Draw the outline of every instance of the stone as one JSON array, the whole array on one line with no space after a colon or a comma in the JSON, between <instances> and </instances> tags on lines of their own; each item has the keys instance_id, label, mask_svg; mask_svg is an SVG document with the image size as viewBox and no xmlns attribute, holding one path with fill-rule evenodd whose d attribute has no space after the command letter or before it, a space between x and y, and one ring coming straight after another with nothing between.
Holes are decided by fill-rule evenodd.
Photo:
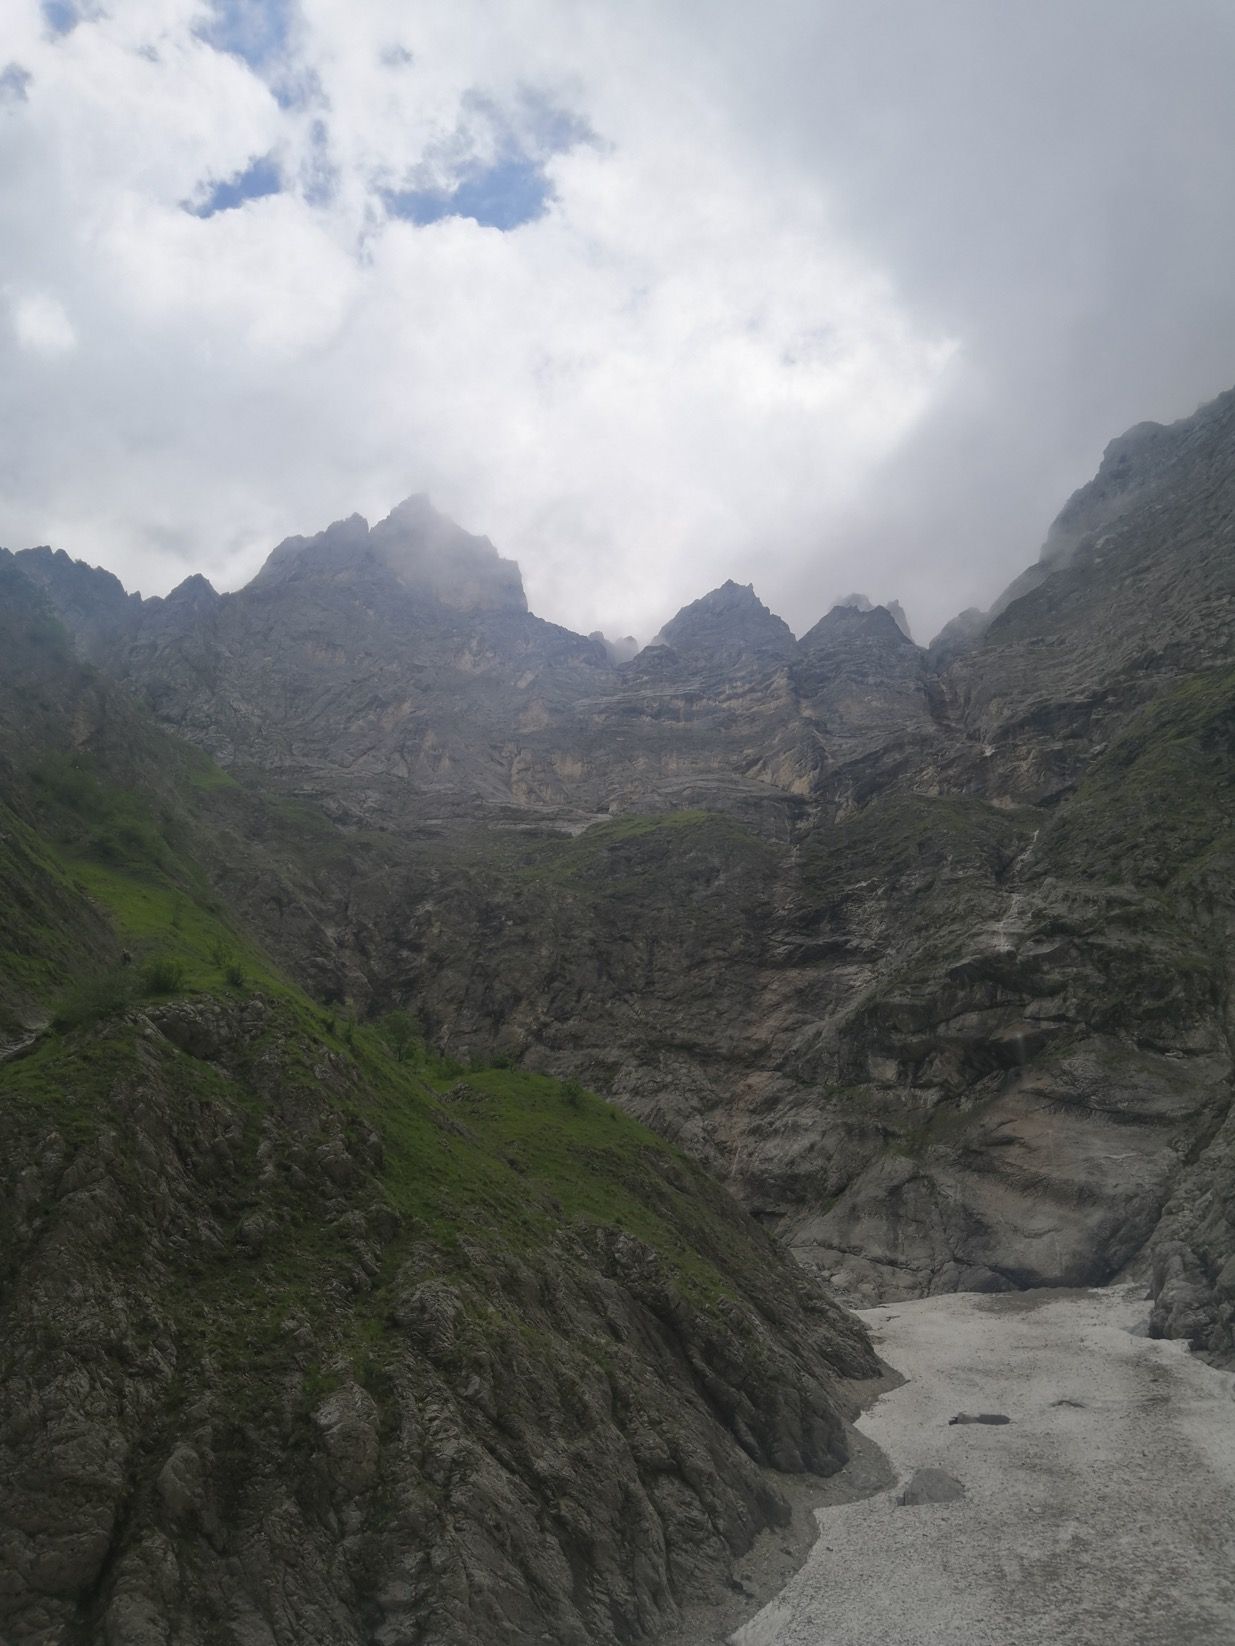
<instances>
[{"instance_id":1,"label":"stone","mask_svg":"<svg viewBox=\"0 0 1235 1646\"><path fill-rule=\"evenodd\" d=\"M915 1471L906 1485L896 1498L897 1506L912 1507L958 1501L966 1495L966 1489L962 1483L946 1471L930 1467L924 1467Z\"/></svg>"}]
</instances>

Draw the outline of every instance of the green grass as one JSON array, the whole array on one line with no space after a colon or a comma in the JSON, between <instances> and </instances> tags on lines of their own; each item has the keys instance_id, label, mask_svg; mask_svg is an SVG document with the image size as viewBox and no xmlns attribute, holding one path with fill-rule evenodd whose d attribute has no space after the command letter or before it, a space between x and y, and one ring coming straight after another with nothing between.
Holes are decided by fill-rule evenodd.
<instances>
[{"instance_id":1,"label":"green grass","mask_svg":"<svg viewBox=\"0 0 1235 1646\"><path fill-rule=\"evenodd\" d=\"M1202 876L1209 866L1228 867L1235 858L1235 670L1223 669L1196 676L1145 709L1091 768L1043 841L1043 847L1081 877L1163 890Z\"/></svg>"},{"instance_id":2,"label":"green grass","mask_svg":"<svg viewBox=\"0 0 1235 1646\"><path fill-rule=\"evenodd\" d=\"M462 835L457 843L435 843L435 865L451 862L458 871L495 882L514 895L538 895L551 888L586 897L675 886L680 869L707 862L733 870L766 870L776 863L782 849L759 837L737 820L723 813L691 810L656 814L627 814L588 827L577 835L548 839L490 833Z\"/></svg>"}]
</instances>

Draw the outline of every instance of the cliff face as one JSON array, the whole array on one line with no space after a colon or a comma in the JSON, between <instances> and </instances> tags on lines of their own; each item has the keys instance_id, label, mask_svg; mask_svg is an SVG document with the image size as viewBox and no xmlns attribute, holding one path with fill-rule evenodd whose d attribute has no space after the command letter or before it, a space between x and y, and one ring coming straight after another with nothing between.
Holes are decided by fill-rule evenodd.
<instances>
[{"instance_id":1,"label":"cliff face","mask_svg":"<svg viewBox=\"0 0 1235 1646\"><path fill-rule=\"evenodd\" d=\"M1235 662L1235 394L1170 429L1144 426L1112 444L1097 479L1069 502L1037 563L987 616L970 613L930 652L914 646L892 612L853 598L796 642L750 590L731 584L687 608L632 662L513 608L454 607L377 555L320 545L295 574L265 577L185 621L170 602L125 607L107 635L60 608L108 670L232 771L319 805L349 833L346 872L332 876L309 856L313 918L249 898L261 930L319 994L335 989L377 1009L412 1002L438 1044L577 1074L694 1150L797 1252L859 1297L1106 1279L1134 1260L1153 1266L1161 1326L1221 1351L1232 1347L1227 1131L1231 1091L1229 734Z\"/></svg>"},{"instance_id":2,"label":"cliff face","mask_svg":"<svg viewBox=\"0 0 1235 1646\"><path fill-rule=\"evenodd\" d=\"M0 1638L14 1646L241 1646L627 1642L653 1638L725 1587L757 1531L786 1521L785 1474L834 1471L846 1457L845 1382L877 1371L865 1332L687 1157L581 1087L477 1059L465 1068L433 1053L406 1012L366 1019L305 994L261 940L263 921L289 954L323 949L350 854L321 815L234 781L199 752L158 730L112 681L77 661L31 580L0 556L0 1522Z\"/></svg>"}]
</instances>

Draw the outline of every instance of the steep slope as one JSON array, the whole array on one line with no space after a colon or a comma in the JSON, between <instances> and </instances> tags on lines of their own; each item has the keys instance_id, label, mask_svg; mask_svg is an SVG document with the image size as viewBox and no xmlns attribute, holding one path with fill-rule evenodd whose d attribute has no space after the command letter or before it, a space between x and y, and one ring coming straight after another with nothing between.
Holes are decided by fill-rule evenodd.
<instances>
[{"instance_id":1,"label":"steep slope","mask_svg":"<svg viewBox=\"0 0 1235 1646\"><path fill-rule=\"evenodd\" d=\"M876 1370L866 1335L684 1156L578 1086L500 1067L454 1065L426 1051L406 1013L368 1022L308 998L273 961L229 887L290 916L287 948L323 936L307 907L315 870L289 861L335 838L330 826L238 786L197 752L167 737L104 678L76 661L30 580L0 559L0 740L6 781L0 811L0 1003L13 1036L0 1055L0 1638L19 1646L390 1643L620 1642L651 1638L721 1586L757 1531L788 1514L777 1473L834 1470L845 1457L843 1380Z\"/></svg>"}]
</instances>

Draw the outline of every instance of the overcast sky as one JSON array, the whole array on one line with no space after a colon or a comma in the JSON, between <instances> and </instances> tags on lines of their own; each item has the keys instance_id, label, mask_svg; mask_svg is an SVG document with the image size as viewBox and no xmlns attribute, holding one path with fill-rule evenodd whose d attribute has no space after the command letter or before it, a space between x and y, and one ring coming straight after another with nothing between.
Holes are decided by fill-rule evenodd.
<instances>
[{"instance_id":1,"label":"overcast sky","mask_svg":"<svg viewBox=\"0 0 1235 1646\"><path fill-rule=\"evenodd\" d=\"M1229 0L590 0L4 0L0 52L0 544L52 542L153 594L202 569L221 588L245 582L277 540L358 510L374 520L416 490L521 562L533 609L574 627L649 636L682 604L731 576L754 587L799 633L848 591L902 600L922 640L963 605L985 605L1036 552L1052 516L1129 423L1179 417L1235 381L1235 6Z\"/></svg>"}]
</instances>

